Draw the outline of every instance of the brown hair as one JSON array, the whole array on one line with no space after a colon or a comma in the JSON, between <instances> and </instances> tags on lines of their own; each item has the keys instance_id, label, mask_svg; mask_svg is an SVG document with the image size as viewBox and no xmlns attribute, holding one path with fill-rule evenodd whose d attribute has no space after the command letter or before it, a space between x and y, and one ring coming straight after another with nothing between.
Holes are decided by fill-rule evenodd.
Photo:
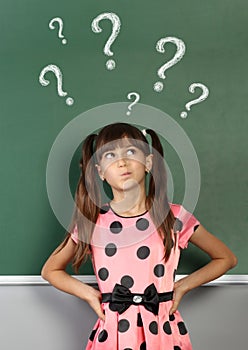
<instances>
[{"instance_id":1,"label":"brown hair","mask_svg":"<svg viewBox=\"0 0 248 350\"><path fill-rule=\"evenodd\" d=\"M115 123L106 126L100 131L98 135L94 134L89 135L84 141L82 147L82 156L80 161L81 173L78 183L75 195L75 207L71 223L68 229L68 234L62 245L62 249L68 240L73 229L77 225L79 238L73 261L73 266L77 273L80 266L87 258L90 252L90 243L95 224L99 215L101 206L101 194L97 171L95 164L101 155L107 151L108 144L113 141L120 144L125 136L146 155L150 154L150 146L146 138L138 128L126 123ZM168 202L166 185L167 183L167 176L165 166L163 160L163 149L158 136L153 130L147 128L146 133L150 135L152 143L153 157L153 164L149 182L148 193L146 199L146 208L149 212L154 223L164 243L165 249L165 262L169 258L173 244L172 231L175 219ZM98 159L95 159L96 155Z\"/></svg>"}]
</instances>

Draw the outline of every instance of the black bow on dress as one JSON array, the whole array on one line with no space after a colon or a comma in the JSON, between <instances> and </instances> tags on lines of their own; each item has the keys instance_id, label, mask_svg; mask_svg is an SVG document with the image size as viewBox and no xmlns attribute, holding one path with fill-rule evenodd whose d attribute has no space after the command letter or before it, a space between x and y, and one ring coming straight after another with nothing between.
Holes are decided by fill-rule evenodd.
<instances>
[{"instance_id":1,"label":"black bow on dress","mask_svg":"<svg viewBox=\"0 0 248 350\"><path fill-rule=\"evenodd\" d=\"M120 315L129 308L131 304L136 304L134 305L140 304L144 306L147 310L152 312L156 315L158 315L159 305L159 296L156 288L154 284L152 283L145 289L144 294L139 294L131 293L129 289L123 285L117 284L115 286L112 293L112 299L110 302L110 308L114 308Z\"/></svg>"}]
</instances>

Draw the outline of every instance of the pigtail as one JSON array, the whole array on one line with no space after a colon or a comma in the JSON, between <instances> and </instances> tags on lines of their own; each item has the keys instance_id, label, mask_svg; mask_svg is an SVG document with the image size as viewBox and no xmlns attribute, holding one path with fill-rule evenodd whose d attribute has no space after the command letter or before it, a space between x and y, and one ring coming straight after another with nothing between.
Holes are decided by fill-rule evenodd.
<instances>
[{"instance_id":1,"label":"pigtail","mask_svg":"<svg viewBox=\"0 0 248 350\"><path fill-rule=\"evenodd\" d=\"M146 204L149 209L151 216L157 228L160 235L164 242L165 250L165 261L167 261L169 257L174 243L173 238L171 233L174 225L175 219L169 204L167 194L167 175L165 165L163 159L164 157L163 148L159 139L156 133L152 129L147 129L145 132L151 136L152 144L152 149L156 149L156 152L153 152L153 165L151 174L150 178L148 195L146 200Z\"/></svg>"},{"instance_id":2,"label":"pigtail","mask_svg":"<svg viewBox=\"0 0 248 350\"><path fill-rule=\"evenodd\" d=\"M97 136L95 133L87 137L84 142L82 148L82 157L80 161L81 174L78 183L75 196L75 201L76 205L74 211L71 226L70 224L71 233L75 226L77 226L78 232L78 242L73 262L73 266L77 272L79 267L85 260L86 260L90 250L90 243L92 235L100 210L101 195L97 179L97 171L95 166L94 153L94 143Z\"/></svg>"},{"instance_id":3,"label":"pigtail","mask_svg":"<svg viewBox=\"0 0 248 350\"><path fill-rule=\"evenodd\" d=\"M100 199L100 192L97 180L97 171L95 166L94 151L94 143L97 136L96 134L92 134L87 137L84 142L82 149L82 157L80 161L81 173L76 192L76 200L77 206L79 210L89 221L93 221L95 223L99 213Z\"/></svg>"}]
</instances>

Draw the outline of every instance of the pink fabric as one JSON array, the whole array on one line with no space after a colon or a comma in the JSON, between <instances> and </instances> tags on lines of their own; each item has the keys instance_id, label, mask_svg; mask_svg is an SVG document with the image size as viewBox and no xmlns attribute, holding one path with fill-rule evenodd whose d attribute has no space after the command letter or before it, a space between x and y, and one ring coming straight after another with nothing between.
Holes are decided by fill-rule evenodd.
<instances>
[{"instance_id":1,"label":"pink fabric","mask_svg":"<svg viewBox=\"0 0 248 350\"><path fill-rule=\"evenodd\" d=\"M105 206L105 210L100 214L91 240L92 261L99 288L102 293L111 293L116 283L126 286L133 293L143 293L147 286L153 282L159 293L173 291L174 279L180 256L180 249L186 248L190 238L199 223L197 219L180 205L171 204L171 208L177 220L177 238L168 261L164 264L164 245L152 221L148 212L135 217L122 217L113 212L109 206ZM173 301L159 303L159 314L155 315L140 305L132 305L122 314L111 310L108 303L102 303L102 307L105 313L105 321L98 319L94 327L87 345L86 350L170 350L191 350L192 348L188 332L178 310L169 318L169 311ZM79 241L76 226L71 236L75 242Z\"/></svg>"}]
</instances>

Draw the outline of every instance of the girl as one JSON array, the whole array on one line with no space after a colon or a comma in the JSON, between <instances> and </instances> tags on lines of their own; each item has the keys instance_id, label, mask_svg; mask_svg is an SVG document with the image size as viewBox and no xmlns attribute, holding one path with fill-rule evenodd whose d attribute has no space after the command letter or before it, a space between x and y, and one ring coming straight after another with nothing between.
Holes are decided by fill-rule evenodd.
<instances>
[{"instance_id":1,"label":"girl","mask_svg":"<svg viewBox=\"0 0 248 350\"><path fill-rule=\"evenodd\" d=\"M227 246L205 229L196 218L180 205L168 202L166 188L166 172L163 159L163 150L157 134L151 128L143 134L138 128L124 123L117 123L103 127L98 135L93 134L88 136L83 143L80 165L82 171L75 195L76 207L68 234L64 241L47 260L42 270L42 277L59 289L87 301L99 317L89 338L86 350L188 350L192 348L187 330L178 310L178 306L185 293L220 276L236 265L237 259ZM176 282L174 280L181 249L187 248L188 240L211 256L210 262L198 270ZM72 261L76 271L89 255L91 257L100 291L74 278L65 272L67 264ZM101 181L109 185L112 191L112 200L101 207ZM146 138L147 133L152 138L151 147Z\"/></svg>"}]
</instances>

